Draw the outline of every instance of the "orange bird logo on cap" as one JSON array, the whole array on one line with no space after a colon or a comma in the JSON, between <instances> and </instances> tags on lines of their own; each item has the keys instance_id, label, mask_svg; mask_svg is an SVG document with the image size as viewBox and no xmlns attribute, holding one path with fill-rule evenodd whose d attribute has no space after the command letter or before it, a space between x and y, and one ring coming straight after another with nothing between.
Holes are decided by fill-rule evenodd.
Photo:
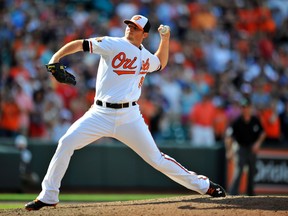
<instances>
[{"instance_id":1,"label":"orange bird logo on cap","mask_svg":"<svg viewBox=\"0 0 288 216\"><path fill-rule=\"evenodd\" d=\"M140 20L141 18L141 16L137 16L133 17L133 20Z\"/></svg>"}]
</instances>

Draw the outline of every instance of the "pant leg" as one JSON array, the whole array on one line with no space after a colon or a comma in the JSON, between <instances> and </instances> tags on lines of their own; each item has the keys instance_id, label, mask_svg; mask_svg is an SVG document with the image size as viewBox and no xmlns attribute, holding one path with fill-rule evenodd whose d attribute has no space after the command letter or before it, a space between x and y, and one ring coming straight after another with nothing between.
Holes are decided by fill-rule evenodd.
<instances>
[{"instance_id":1,"label":"pant leg","mask_svg":"<svg viewBox=\"0 0 288 216\"><path fill-rule=\"evenodd\" d=\"M230 194L233 195L237 195L239 194L239 190L240 182L242 175L244 166L246 163L246 157L244 149L241 146L237 152L236 165L234 173L233 181L230 190Z\"/></svg>"},{"instance_id":2,"label":"pant leg","mask_svg":"<svg viewBox=\"0 0 288 216\"><path fill-rule=\"evenodd\" d=\"M109 122L105 122L105 119L99 117L93 110L89 110L84 116L79 119L71 126L63 137L59 141L58 146L54 155L50 163L46 174L42 182L42 190L37 199L43 202L53 204L59 202L59 190L61 183L61 181L68 167L71 157L76 149L79 149L87 145L105 135L109 132Z\"/></svg>"},{"instance_id":3,"label":"pant leg","mask_svg":"<svg viewBox=\"0 0 288 216\"><path fill-rule=\"evenodd\" d=\"M201 194L205 194L209 187L209 180L206 176L199 175L186 169L179 163L174 159L165 154L160 152L153 139L147 125L144 122L143 118L139 118L139 119L131 123L127 124L123 124L117 127L115 131L115 138L122 142L131 148L149 164L153 167L167 176L176 182L188 188Z\"/></svg>"},{"instance_id":4,"label":"pant leg","mask_svg":"<svg viewBox=\"0 0 288 216\"><path fill-rule=\"evenodd\" d=\"M249 196L251 196L255 195L254 190L254 178L256 170L256 155L254 153L250 152L249 156L249 160L248 164L249 168L248 173L247 192L248 197Z\"/></svg>"},{"instance_id":5,"label":"pant leg","mask_svg":"<svg viewBox=\"0 0 288 216\"><path fill-rule=\"evenodd\" d=\"M213 127L203 127L204 136L203 137L203 145L201 146L211 147L215 145L215 136Z\"/></svg>"},{"instance_id":6,"label":"pant leg","mask_svg":"<svg viewBox=\"0 0 288 216\"><path fill-rule=\"evenodd\" d=\"M192 137L191 141L192 146L199 147L201 147L202 146L204 141L203 140L203 132L202 127L196 124L194 124L191 129L191 133Z\"/></svg>"}]
</instances>

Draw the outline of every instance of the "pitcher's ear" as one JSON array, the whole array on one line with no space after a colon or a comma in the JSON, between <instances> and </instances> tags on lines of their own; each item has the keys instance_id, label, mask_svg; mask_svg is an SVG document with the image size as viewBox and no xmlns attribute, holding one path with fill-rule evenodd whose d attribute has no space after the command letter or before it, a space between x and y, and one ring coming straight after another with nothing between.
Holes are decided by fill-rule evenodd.
<instances>
[{"instance_id":1,"label":"pitcher's ear","mask_svg":"<svg viewBox=\"0 0 288 216\"><path fill-rule=\"evenodd\" d=\"M144 36L143 34L144 38L146 38L150 35L149 34L148 32L144 32Z\"/></svg>"}]
</instances>

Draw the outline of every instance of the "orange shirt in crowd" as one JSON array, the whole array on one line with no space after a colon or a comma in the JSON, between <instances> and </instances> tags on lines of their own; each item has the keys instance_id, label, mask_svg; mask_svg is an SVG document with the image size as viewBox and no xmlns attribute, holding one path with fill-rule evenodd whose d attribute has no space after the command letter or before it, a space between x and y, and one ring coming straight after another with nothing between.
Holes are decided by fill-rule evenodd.
<instances>
[{"instance_id":1,"label":"orange shirt in crowd","mask_svg":"<svg viewBox=\"0 0 288 216\"><path fill-rule=\"evenodd\" d=\"M239 9L238 12L238 16L239 18L237 24L236 22L236 27L238 31L244 31L252 35L258 31L267 32L267 33L271 33L275 32L276 28L275 22L273 21L270 10L268 8L262 7L257 7L259 8Z\"/></svg>"},{"instance_id":2,"label":"orange shirt in crowd","mask_svg":"<svg viewBox=\"0 0 288 216\"><path fill-rule=\"evenodd\" d=\"M194 79L196 83L200 83L204 82L205 83L209 86L212 87L210 86L214 86L215 80L213 76L214 75L212 75L205 71L201 71L200 73L200 71L196 73L193 78L194 78Z\"/></svg>"},{"instance_id":3,"label":"orange shirt in crowd","mask_svg":"<svg viewBox=\"0 0 288 216\"><path fill-rule=\"evenodd\" d=\"M190 119L192 122L192 124L196 124L198 125L210 127L214 125L214 121L216 110L215 106L214 105L211 100L205 100L204 98L204 100L200 102L195 104L190 113Z\"/></svg>"},{"instance_id":4,"label":"orange shirt in crowd","mask_svg":"<svg viewBox=\"0 0 288 216\"><path fill-rule=\"evenodd\" d=\"M65 108L67 108L69 109L71 101L76 98L77 99L78 92L77 89L72 86L68 85L64 85L59 83L56 83L56 85L55 90L57 94L61 97L64 103Z\"/></svg>"},{"instance_id":5,"label":"orange shirt in crowd","mask_svg":"<svg viewBox=\"0 0 288 216\"><path fill-rule=\"evenodd\" d=\"M30 75L28 70L23 67L19 65L17 66L15 66L11 67L9 74L10 74L11 78L16 79L18 77L22 76L25 80L29 80L30 79Z\"/></svg>"},{"instance_id":6,"label":"orange shirt in crowd","mask_svg":"<svg viewBox=\"0 0 288 216\"><path fill-rule=\"evenodd\" d=\"M279 139L281 134L280 121L280 120L277 114L276 115L272 109L266 109L259 113L262 125L266 133L266 137L268 138L272 138Z\"/></svg>"},{"instance_id":7,"label":"orange shirt in crowd","mask_svg":"<svg viewBox=\"0 0 288 216\"><path fill-rule=\"evenodd\" d=\"M228 117L226 113L225 109L220 108L216 108L215 112L214 127L214 132L216 136L217 137L221 138L220 137L224 138L224 135L226 131L227 127L229 123Z\"/></svg>"},{"instance_id":8,"label":"orange shirt in crowd","mask_svg":"<svg viewBox=\"0 0 288 216\"><path fill-rule=\"evenodd\" d=\"M272 17L272 15L270 9L265 7L261 7L256 10L256 12L258 15L258 24L260 31L270 33L274 33L276 30L276 25Z\"/></svg>"},{"instance_id":9,"label":"orange shirt in crowd","mask_svg":"<svg viewBox=\"0 0 288 216\"><path fill-rule=\"evenodd\" d=\"M18 131L20 128L20 117L21 113L20 109L16 103L14 102L4 102L1 107L0 127L0 128L12 131Z\"/></svg>"},{"instance_id":10,"label":"orange shirt in crowd","mask_svg":"<svg viewBox=\"0 0 288 216\"><path fill-rule=\"evenodd\" d=\"M217 20L215 16L207 9L202 9L202 10L191 16L191 23L190 21L191 26L193 29L206 30L214 30L212 29L216 28L217 22Z\"/></svg>"},{"instance_id":11,"label":"orange shirt in crowd","mask_svg":"<svg viewBox=\"0 0 288 216\"><path fill-rule=\"evenodd\" d=\"M155 105L149 100L145 98L140 97L140 98L137 103L139 104L141 112L142 115L146 124L150 127L151 118L155 115L156 109Z\"/></svg>"}]
</instances>

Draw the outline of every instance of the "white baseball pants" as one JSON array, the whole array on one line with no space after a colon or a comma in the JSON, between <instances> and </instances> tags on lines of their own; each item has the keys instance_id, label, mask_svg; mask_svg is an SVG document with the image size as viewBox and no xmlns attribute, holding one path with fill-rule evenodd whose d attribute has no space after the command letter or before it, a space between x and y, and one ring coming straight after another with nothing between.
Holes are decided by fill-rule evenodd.
<instances>
[{"instance_id":1,"label":"white baseball pants","mask_svg":"<svg viewBox=\"0 0 288 216\"><path fill-rule=\"evenodd\" d=\"M59 141L57 149L50 163L46 174L42 182L42 190L37 199L45 203L54 204L59 202L59 190L62 179L68 167L70 159L75 150L79 149L97 140L102 137L112 137L117 139L125 144L133 150L149 164L176 182L188 188L201 194L205 194L209 187L209 179L206 177L187 170L180 164L172 158L160 152L153 139L150 132L141 115L138 105L127 108L117 109L113 109L94 105L79 119L71 126L63 137Z\"/></svg>"},{"instance_id":2,"label":"white baseball pants","mask_svg":"<svg viewBox=\"0 0 288 216\"><path fill-rule=\"evenodd\" d=\"M203 126L195 124L196 125L193 125L191 129L192 139L192 145L198 147L212 147L214 144L215 146L215 139L214 130L212 126Z\"/></svg>"}]
</instances>

